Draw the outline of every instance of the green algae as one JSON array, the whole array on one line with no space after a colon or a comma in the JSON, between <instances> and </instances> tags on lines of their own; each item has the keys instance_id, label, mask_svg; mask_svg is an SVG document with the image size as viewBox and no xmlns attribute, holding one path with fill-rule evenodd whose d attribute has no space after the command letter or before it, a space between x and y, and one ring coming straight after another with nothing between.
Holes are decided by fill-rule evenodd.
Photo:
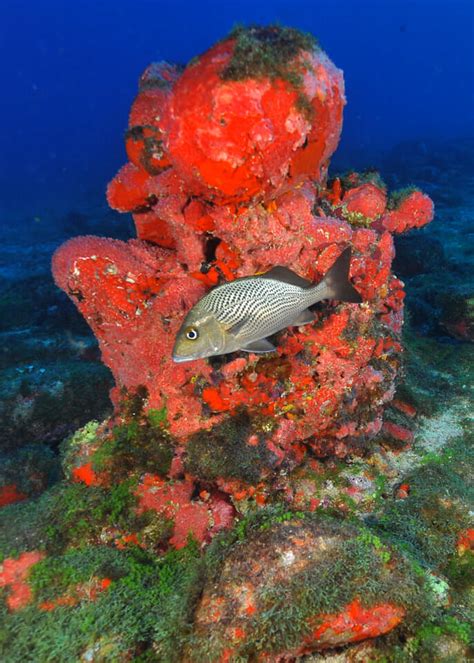
<instances>
[{"instance_id":1,"label":"green algae","mask_svg":"<svg viewBox=\"0 0 474 663\"><path fill-rule=\"evenodd\" d=\"M415 636L410 643L409 649L411 654L421 661L431 661L436 660L448 663L449 660L453 661L452 655L458 650L460 658L462 656L464 647L471 644L473 635L472 624L449 614L433 622L428 622L422 625ZM447 637L453 638L459 642L461 649L457 648L451 652L451 656L443 657L441 653L443 640Z\"/></svg>"},{"instance_id":2,"label":"green algae","mask_svg":"<svg viewBox=\"0 0 474 663\"><path fill-rule=\"evenodd\" d=\"M43 611L32 605L12 614L0 607L0 652L5 663L17 663L21 661L53 661L60 663L78 660L88 651L95 651L94 660L111 661L123 660L130 654L145 657L149 660L173 663L180 660L180 649L189 630L191 611L201 587L201 561L197 544L191 543L180 551L173 551L158 559L137 548L123 552L101 547L69 552L65 556L42 561L31 571L31 581L37 600L54 596L51 582L58 596L91 576L106 577L112 580L110 587L98 595L95 601L82 600L74 607L58 607L51 611Z\"/></svg>"},{"instance_id":3,"label":"green algae","mask_svg":"<svg viewBox=\"0 0 474 663\"><path fill-rule=\"evenodd\" d=\"M466 434L437 451L424 452L417 467L402 478L411 488L405 500L392 498L385 475L374 472L375 517L361 525L360 507L351 503L350 514L343 519L333 510L311 514L291 511L286 505L271 506L240 520L232 531L216 538L202 557L196 549L186 564L180 557L156 556L170 534L169 523L136 519L134 491L138 477L132 469L140 454L126 467L134 475L110 489L61 483L35 502L13 505L0 510L0 556L15 556L24 550L45 549L50 557L34 566L29 577L36 602L51 600L91 577L112 579L112 585L93 602L83 600L75 607L59 607L51 612L40 611L34 604L15 614L0 613L0 650L4 661L50 660L75 660L91 650L99 661L117 661L129 654L137 661L179 661L185 648L192 648L199 661L215 661L221 647L219 638L197 643L191 630L192 614L204 583L214 580L234 548L295 519L305 522L323 522L327 530L343 528L349 535L314 568L292 579L290 583L262 593L263 614L252 623L252 633L238 655L247 661L260 646L272 651L293 646L305 633L304 619L319 612L336 613L359 594L367 607L385 599L406 607L407 617L394 633L377 640L377 661L430 661L447 641L455 652L465 651L471 617L466 607L472 582L472 555L456 555L457 535L469 524L465 504L473 497L469 481L472 464L472 437L466 428ZM268 460L265 447L242 447L242 437L251 433L249 419L242 414L221 427L191 439L187 469L207 477L228 476L254 480ZM457 365L450 366L454 356L450 346L434 354L435 343L418 337L408 348L408 380L402 388L402 397L428 415L436 411L422 393L432 384L434 369L451 385L452 373L467 370ZM143 416L143 398L129 400L125 420L113 445L94 461L96 469L104 468L115 455L126 454L143 427L151 439L167 439L165 409ZM109 528L137 532L151 554L132 545L121 551L98 543ZM315 475L317 482L333 481L344 488L346 462L323 463L324 473ZM439 606L438 577L457 594L452 606ZM89 423L72 445L93 444L98 431L96 422ZM457 395L438 382L436 389L446 392L444 403ZM153 452L151 441L145 454ZM431 570L444 575L432 577Z\"/></svg>"},{"instance_id":4,"label":"green algae","mask_svg":"<svg viewBox=\"0 0 474 663\"><path fill-rule=\"evenodd\" d=\"M170 467L173 455L173 449L169 438L162 429L148 422L142 423L138 421L133 421L122 425L114 427L110 437L101 442L100 446L92 456L92 464L94 471L100 472L106 470L111 473L115 480L125 478L131 474L154 473L163 476L167 473Z\"/></svg>"},{"instance_id":5,"label":"green algae","mask_svg":"<svg viewBox=\"0 0 474 663\"><path fill-rule=\"evenodd\" d=\"M62 484L54 498L48 505L47 512L48 521L45 527L46 538L44 544L48 552L56 553L78 544L95 544L102 540L111 543L116 539L120 540L122 534L137 532L142 546L151 551L156 550L163 546L172 534L172 524L169 519L150 510L142 514L136 512L137 498L135 491L139 477L131 477L109 488L94 487L81 484ZM107 532L111 533L107 539Z\"/></svg>"},{"instance_id":6,"label":"green algae","mask_svg":"<svg viewBox=\"0 0 474 663\"><path fill-rule=\"evenodd\" d=\"M45 536L43 528L46 524L44 502L45 504L45 496L55 489L51 489L38 499L20 502L3 507L0 511L0 564L7 558L17 558L21 552L33 550L42 547Z\"/></svg>"},{"instance_id":7,"label":"green algae","mask_svg":"<svg viewBox=\"0 0 474 663\"><path fill-rule=\"evenodd\" d=\"M254 483L258 481L264 468L269 466L273 455L261 439L255 447L243 443L254 431L247 413L242 411L210 429L199 432L192 436L186 446L185 469L193 475L204 481L210 481L221 477L227 479L238 479L250 483Z\"/></svg>"},{"instance_id":8,"label":"green algae","mask_svg":"<svg viewBox=\"0 0 474 663\"><path fill-rule=\"evenodd\" d=\"M220 75L223 80L238 81L248 79L268 78L273 81L282 80L289 84L297 93L296 107L308 117L312 116L314 110L310 101L303 91L303 72L310 64L303 61L295 66L295 58L303 52L312 52L319 48L316 38L312 35L292 28L283 27L276 25L262 26L236 27L228 36L235 40L232 57Z\"/></svg>"},{"instance_id":9,"label":"green algae","mask_svg":"<svg viewBox=\"0 0 474 663\"><path fill-rule=\"evenodd\" d=\"M404 569L406 573L383 570L377 550L357 536L352 541L347 541L341 549L330 553L323 564L318 564L293 578L286 586L277 585L259 597L262 601L264 613L271 612L271 621L264 617L260 623L255 624L251 639L245 646L244 650L251 651L258 647L263 646L265 650L276 652L297 647L310 630L307 620L319 614L336 614L341 611L358 596L362 596L362 604L367 607L384 602L389 595L391 603L402 605L411 611L413 617L416 604L423 595L422 587L411 574L407 564Z\"/></svg>"},{"instance_id":10,"label":"green algae","mask_svg":"<svg viewBox=\"0 0 474 663\"><path fill-rule=\"evenodd\" d=\"M462 596L463 594L471 592L474 587L474 553L469 551L462 555L451 556L451 559L444 569L444 573L448 579L452 588Z\"/></svg>"},{"instance_id":11,"label":"green algae","mask_svg":"<svg viewBox=\"0 0 474 663\"><path fill-rule=\"evenodd\" d=\"M349 170L337 176L340 180L343 190L347 190L364 184L372 184L385 191L387 190L387 186L380 174L375 168L369 168L361 172L358 172L354 170ZM328 183L332 186L334 178Z\"/></svg>"},{"instance_id":12,"label":"green algae","mask_svg":"<svg viewBox=\"0 0 474 663\"><path fill-rule=\"evenodd\" d=\"M60 446L61 462L63 470L66 476L70 477L72 464L73 464L77 453L91 445L98 439L100 423L95 420L91 420L84 425L63 441Z\"/></svg>"},{"instance_id":13,"label":"green algae","mask_svg":"<svg viewBox=\"0 0 474 663\"><path fill-rule=\"evenodd\" d=\"M462 530L470 526L471 521L467 504L474 504L474 488L469 480L468 473L474 459L474 450L472 446L472 435L467 435L451 443L433 459L428 459L417 468L403 477L403 483L409 484L409 494L406 499L388 501L383 511L379 514L375 529L405 549L427 568L442 570L446 567L455 554L457 537Z\"/></svg>"},{"instance_id":14,"label":"green algae","mask_svg":"<svg viewBox=\"0 0 474 663\"><path fill-rule=\"evenodd\" d=\"M92 420L76 431L67 441L67 445L72 451L75 448L90 444L96 440L100 424L97 420ZM63 450L63 455L65 453Z\"/></svg>"},{"instance_id":15,"label":"green algae","mask_svg":"<svg viewBox=\"0 0 474 663\"><path fill-rule=\"evenodd\" d=\"M11 615L5 613L0 630L0 650L5 649L7 662L15 660L40 660L50 648L59 663L79 657L87 648L96 647L104 661L119 660L128 651L144 660L179 662L182 649L191 645L197 661L214 661L222 648L219 639L197 641L190 631L191 615L204 583L217 581L222 565L236 548L261 536L271 536L276 528L312 523L329 536L342 535L337 546L331 548L310 568L298 574L289 582L264 589L258 597L263 609L252 623L252 633L239 653L243 660L250 660L253 650L275 651L296 646L306 632L306 619L320 613L337 613L358 595L366 607L388 600L406 609L409 619L403 624L401 632L413 639L418 638L422 649L427 636L417 635L419 629L433 623L434 597L425 572L415 561L421 557L418 548L397 544L405 541L392 514L389 520L390 532L378 524L369 527L325 514L307 514L293 511L281 504L250 513L231 530L215 538L201 558L196 544L158 558L134 546L120 550L97 544L87 546L81 537L81 547L55 552L32 568L30 580L36 602L53 599L92 577L112 579L112 585L93 602L81 601L77 607L58 607L52 612L40 612L33 605ZM81 503L80 492L96 490L80 486L64 516L63 527L78 526L82 518L75 514L72 502ZM33 629L38 635L29 659L25 651ZM402 650L398 640L393 640L390 651ZM64 645L60 652L55 641L58 637ZM118 517L123 512L118 499ZM93 517L100 520L100 509ZM460 629L465 633L462 618Z\"/></svg>"},{"instance_id":16,"label":"green algae","mask_svg":"<svg viewBox=\"0 0 474 663\"><path fill-rule=\"evenodd\" d=\"M62 444L63 466L68 477L78 454L82 448L97 447L88 459L96 473L107 472L116 483L134 476L139 476L145 473L152 473L164 476L169 470L173 456L173 442L166 429L167 419L166 408L154 409L144 412L144 404L146 400L146 392L138 391L122 402L117 419L124 422L114 426L111 431L100 432L98 422L91 421Z\"/></svg>"},{"instance_id":17,"label":"green algae","mask_svg":"<svg viewBox=\"0 0 474 663\"><path fill-rule=\"evenodd\" d=\"M407 198L412 194L416 192L421 192L419 188L412 185L391 192L388 199L387 204L387 210L394 210L398 208L404 201Z\"/></svg>"},{"instance_id":18,"label":"green algae","mask_svg":"<svg viewBox=\"0 0 474 663\"><path fill-rule=\"evenodd\" d=\"M80 583L84 583L94 577L101 579L105 578L116 580L129 574L130 557L116 549L103 546L83 546L83 547L66 551L63 555L49 556L39 562L32 567L28 580L34 596L37 601L44 601L51 600L73 589Z\"/></svg>"},{"instance_id":19,"label":"green algae","mask_svg":"<svg viewBox=\"0 0 474 663\"><path fill-rule=\"evenodd\" d=\"M94 486L65 481L59 482L37 500L8 506L0 510L0 559L13 556L24 550L41 549L56 555L72 546L95 544L104 537L104 532L111 532L108 537L120 538L121 533L139 532L142 545L153 551L164 545L171 535L172 529L170 520L151 511L138 515L136 509L137 503L136 488L143 473L148 472L164 475L169 469L173 453L170 440L165 428L166 410L153 410L148 414L143 414L143 399L133 397L124 404L129 423L114 427L112 433L102 439L98 422L91 421L67 440L61 448L65 473L70 476L74 459L81 450L99 444L98 448L88 459L96 472L106 471L113 481L112 485Z\"/></svg>"},{"instance_id":20,"label":"green algae","mask_svg":"<svg viewBox=\"0 0 474 663\"><path fill-rule=\"evenodd\" d=\"M0 559L13 556L24 550L42 549L52 554L56 554L79 542L83 545L94 543L99 539L103 528L122 528L127 531L147 523L146 515L138 517L135 511L136 499L134 492L136 480L132 478L108 489L76 483L61 482L51 488L38 499L22 503L10 505L0 510Z\"/></svg>"},{"instance_id":21,"label":"green algae","mask_svg":"<svg viewBox=\"0 0 474 663\"><path fill-rule=\"evenodd\" d=\"M376 219L367 217L360 212L354 211L348 211L344 204L341 209L343 218L351 225L355 227L369 228Z\"/></svg>"},{"instance_id":22,"label":"green algae","mask_svg":"<svg viewBox=\"0 0 474 663\"><path fill-rule=\"evenodd\" d=\"M55 552L63 550L79 541L83 544L98 541L103 527L122 528L127 531L130 526L139 526L139 519L136 515L134 509L136 499L133 490L137 482L131 479L113 486L111 489L89 486L80 483L76 484L61 484L50 495L44 496L47 502L46 511L48 522L45 529L47 537L45 543L46 550Z\"/></svg>"},{"instance_id":23,"label":"green algae","mask_svg":"<svg viewBox=\"0 0 474 663\"><path fill-rule=\"evenodd\" d=\"M295 73L291 62L303 51L314 51L318 46L318 42L313 35L291 28L270 25L265 27L255 26L244 27L239 25L229 35L235 42L232 58L220 75L225 80L238 80L267 77L274 79L278 78L289 81L296 86L300 85L302 81L301 76Z\"/></svg>"},{"instance_id":24,"label":"green algae","mask_svg":"<svg viewBox=\"0 0 474 663\"><path fill-rule=\"evenodd\" d=\"M399 637L397 633L390 633L385 638L377 640L377 647L372 660L376 663L405 663L409 661L415 661L421 663L455 663L472 660L474 652L472 645L474 638L472 615L463 614L458 608L452 607L423 622L414 634L405 639Z\"/></svg>"}]
</instances>

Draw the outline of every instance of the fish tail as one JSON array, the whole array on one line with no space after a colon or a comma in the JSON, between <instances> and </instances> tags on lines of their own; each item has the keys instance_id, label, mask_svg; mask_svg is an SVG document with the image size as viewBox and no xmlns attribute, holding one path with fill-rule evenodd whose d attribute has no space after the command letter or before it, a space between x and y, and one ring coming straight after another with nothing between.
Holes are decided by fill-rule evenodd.
<instances>
[{"instance_id":1,"label":"fish tail","mask_svg":"<svg viewBox=\"0 0 474 663\"><path fill-rule=\"evenodd\" d=\"M360 303L363 301L361 296L350 281L349 273L351 258L351 247L348 246L325 275L322 281L312 289L318 297L317 301L324 299L333 299L345 302L354 303Z\"/></svg>"}]
</instances>

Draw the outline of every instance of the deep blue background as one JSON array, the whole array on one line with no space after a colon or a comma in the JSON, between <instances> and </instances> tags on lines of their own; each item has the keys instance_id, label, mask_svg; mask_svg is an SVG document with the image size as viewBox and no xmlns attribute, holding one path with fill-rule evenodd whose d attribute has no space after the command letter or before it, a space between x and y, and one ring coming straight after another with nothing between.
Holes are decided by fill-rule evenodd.
<instances>
[{"instance_id":1,"label":"deep blue background","mask_svg":"<svg viewBox=\"0 0 474 663\"><path fill-rule=\"evenodd\" d=\"M151 61L164 59L184 63L225 35L237 23L261 23L278 22L313 32L334 62L344 70L348 103L338 160L350 154L360 164L374 165L379 156L401 140L415 138L446 138L474 135L473 0L239 0L202 0L195 2L132 0L70 2L66 0L2 0L0 12L1 76L0 223L13 223L15 215L71 208L79 201L98 195L125 159L123 137L139 74Z\"/></svg>"}]
</instances>

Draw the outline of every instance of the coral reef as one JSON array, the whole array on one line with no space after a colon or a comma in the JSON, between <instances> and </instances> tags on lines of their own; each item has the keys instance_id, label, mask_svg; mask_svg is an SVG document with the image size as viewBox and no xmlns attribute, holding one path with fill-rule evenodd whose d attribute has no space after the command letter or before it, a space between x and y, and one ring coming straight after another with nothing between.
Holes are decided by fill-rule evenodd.
<instances>
[{"instance_id":1,"label":"coral reef","mask_svg":"<svg viewBox=\"0 0 474 663\"><path fill-rule=\"evenodd\" d=\"M7 470L0 498L0 580L2 594L0 648L4 660L123 660L175 662L290 661L345 645L349 658L365 651L374 660L423 660L419 654L443 649L467 657L473 534L469 513L469 439L466 423L452 425L450 400L440 415L424 385L434 380L428 365L438 353L413 339L406 360L407 381L400 385L403 345L404 284L393 274L394 235L426 225L433 218L432 200L415 187L390 194L376 172L348 173L328 180L328 162L338 143L345 100L342 75L311 37L288 28L240 28L183 69L163 63L153 64L141 76L125 139L128 160L107 188L108 201L115 210L133 214L137 237L127 241L90 236L69 239L53 256L54 281L70 297L96 336L102 359L113 375L113 414L104 421L90 420L60 445L63 479L41 495L30 473L20 482ZM276 353L264 355L240 353L182 364L173 363L170 352L185 313L214 285L284 264L311 281L320 280L347 246L352 246L351 279L364 301L361 306L328 301L314 306L314 323L284 330L275 337ZM438 441L428 427L434 416L448 417L449 434ZM456 422L466 415L457 398ZM444 377L453 356L442 356Z\"/></svg>"}]
</instances>

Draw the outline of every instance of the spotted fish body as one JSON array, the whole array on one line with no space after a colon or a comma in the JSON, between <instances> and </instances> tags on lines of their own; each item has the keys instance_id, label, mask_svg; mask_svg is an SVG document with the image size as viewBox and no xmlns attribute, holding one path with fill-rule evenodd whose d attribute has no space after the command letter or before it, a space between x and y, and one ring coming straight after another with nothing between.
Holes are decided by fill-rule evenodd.
<instances>
[{"instance_id":1,"label":"spotted fish body","mask_svg":"<svg viewBox=\"0 0 474 663\"><path fill-rule=\"evenodd\" d=\"M325 298L322 294L320 286L305 289L300 286L287 283L272 278L246 277L218 287L207 295L206 304L220 323L226 326L230 330L237 328L239 340L242 345L269 336L282 329L295 323L296 318L311 305Z\"/></svg>"},{"instance_id":2,"label":"spotted fish body","mask_svg":"<svg viewBox=\"0 0 474 663\"><path fill-rule=\"evenodd\" d=\"M277 267L262 275L241 278L218 286L205 295L193 308L187 316L178 334L173 352L173 359L179 362L242 350L250 352L268 352L276 349L266 338L289 326L309 323L315 318L308 307L325 299L337 299L353 302L361 302L360 296L349 282L350 249L346 249L319 284L311 284L287 268Z\"/></svg>"}]
</instances>

